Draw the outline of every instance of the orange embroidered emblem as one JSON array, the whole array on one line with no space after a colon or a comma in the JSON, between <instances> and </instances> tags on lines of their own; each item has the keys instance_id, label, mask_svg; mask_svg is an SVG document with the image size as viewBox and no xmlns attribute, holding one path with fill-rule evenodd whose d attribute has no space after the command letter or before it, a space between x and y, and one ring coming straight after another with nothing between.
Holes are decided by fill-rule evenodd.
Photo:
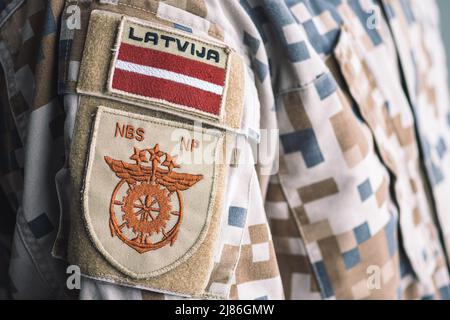
<instances>
[{"instance_id":1,"label":"orange embroidered emblem","mask_svg":"<svg viewBox=\"0 0 450 320\"><path fill-rule=\"evenodd\" d=\"M110 168L120 180L115 187L111 197L110 206L110 217L109 224L112 237L116 236L123 242L141 254L153 250L157 250L167 245L174 246L183 218L183 200L181 192L187 190L203 179L203 175L176 172L180 167L171 155L160 150L158 143L152 148L140 150L134 147L134 154L129 158L136 163L129 163L106 156L104 158ZM151 165L143 165L147 162Z\"/></svg>"}]
</instances>

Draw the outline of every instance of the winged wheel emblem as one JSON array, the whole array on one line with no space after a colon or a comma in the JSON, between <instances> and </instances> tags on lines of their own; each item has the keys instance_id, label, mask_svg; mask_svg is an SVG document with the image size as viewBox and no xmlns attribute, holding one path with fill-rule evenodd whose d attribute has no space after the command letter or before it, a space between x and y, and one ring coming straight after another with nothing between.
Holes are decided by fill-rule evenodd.
<instances>
[{"instance_id":1,"label":"winged wheel emblem","mask_svg":"<svg viewBox=\"0 0 450 320\"><path fill-rule=\"evenodd\" d=\"M112 237L116 236L126 244L141 254L152 250L156 250L168 245L173 246L177 238L183 218L183 200L181 192L187 190L203 179L203 175L176 172L180 167L172 156L160 150L157 143L153 148L140 150L136 147L130 158L135 163L129 163L106 156L104 158L110 168L120 180L113 191L110 204L110 217L109 224Z\"/></svg>"}]
</instances>

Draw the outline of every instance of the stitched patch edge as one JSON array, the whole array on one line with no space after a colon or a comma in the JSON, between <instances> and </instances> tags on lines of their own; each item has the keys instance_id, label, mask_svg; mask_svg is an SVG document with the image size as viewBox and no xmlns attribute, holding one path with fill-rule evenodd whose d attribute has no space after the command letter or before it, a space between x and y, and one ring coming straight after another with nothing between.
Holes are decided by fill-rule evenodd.
<instances>
[{"instance_id":1,"label":"stitched patch edge","mask_svg":"<svg viewBox=\"0 0 450 320\"><path fill-rule=\"evenodd\" d=\"M225 106L231 69L230 66L232 49L226 45L214 41L208 42L200 38L150 22L127 16L123 16L120 23L117 33L116 42L114 46L114 54L110 64L106 87L108 93L114 96L120 97L124 97L133 101L144 101L153 103L163 107L167 107L175 111L182 111L191 115L201 116L208 119L220 122L225 118ZM113 88L113 81L116 62L118 61L119 49L122 39L124 27L127 22L137 24L143 27L148 27L181 37L193 40L205 44L205 45L215 47L225 51L227 54L225 65L225 81L220 102L220 113L217 115L191 107L166 101L161 99L153 98L131 93Z\"/></svg>"},{"instance_id":2,"label":"stitched patch edge","mask_svg":"<svg viewBox=\"0 0 450 320\"><path fill-rule=\"evenodd\" d=\"M182 256L166 266L151 272L145 273L137 273L125 267L114 258L103 246L100 240L95 233L93 225L90 220L87 213L88 211L89 191L91 171L94 159L97 135L101 117L104 113L123 116L142 121L180 128L188 130L200 131L205 134L205 128L200 130L196 127L174 121L159 119L154 117L141 115L134 113L113 109L100 105L95 113L95 119L93 123L91 135L89 143L87 160L85 166L81 195L82 219L87 230L90 239L94 246L103 256L107 261L121 272L134 279L147 279L161 275L177 267L189 259L199 248L207 236L213 213L216 200L218 175L220 171L217 163L213 166L212 187L209 197L208 212L200 234L192 247L187 250ZM224 147L223 142L225 133L218 130L214 130L221 134L215 134L208 132L209 135L216 135L218 139L215 148L214 153L217 160L220 150Z\"/></svg>"}]
</instances>

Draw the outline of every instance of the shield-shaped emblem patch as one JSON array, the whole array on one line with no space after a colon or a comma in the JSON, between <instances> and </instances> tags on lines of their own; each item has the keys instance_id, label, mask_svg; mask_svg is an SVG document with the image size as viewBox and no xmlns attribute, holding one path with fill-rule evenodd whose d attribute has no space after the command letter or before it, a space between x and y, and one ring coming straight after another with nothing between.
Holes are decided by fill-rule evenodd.
<instances>
[{"instance_id":1,"label":"shield-shaped emblem patch","mask_svg":"<svg viewBox=\"0 0 450 320\"><path fill-rule=\"evenodd\" d=\"M96 247L108 261L125 274L135 278L144 278L159 275L170 270L189 258L202 242L206 234L214 202L216 165L222 139L222 131L199 128L186 124L100 107L96 113L85 178L83 194L83 216L90 235Z\"/></svg>"}]
</instances>

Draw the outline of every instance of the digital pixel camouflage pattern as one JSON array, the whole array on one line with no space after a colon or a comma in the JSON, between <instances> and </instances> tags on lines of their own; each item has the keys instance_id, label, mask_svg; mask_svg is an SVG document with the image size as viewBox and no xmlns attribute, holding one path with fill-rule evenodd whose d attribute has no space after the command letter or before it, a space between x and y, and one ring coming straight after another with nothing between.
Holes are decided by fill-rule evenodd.
<instances>
[{"instance_id":1,"label":"digital pixel camouflage pattern","mask_svg":"<svg viewBox=\"0 0 450 320\"><path fill-rule=\"evenodd\" d=\"M79 99L76 89L90 15L96 8L145 20L156 17L163 25L206 39L220 40L235 50L245 61L245 104L241 132L236 141L244 158L253 158L252 145L257 141L270 146L269 161L255 167L250 164L230 165L222 208L221 227L214 253L214 264L205 293L239 299L450 299L450 283L447 256L450 248L450 114L444 52L440 41L438 11L434 1L406 0L175 0L161 1L145 0L93 1L33 0L0 0L0 198L3 205L0 218L0 286L0 298L135 299L176 299L182 297L171 292L159 293L149 288L122 286L93 277L82 277L81 290L69 290L66 285L66 249L68 245L70 199L72 192L68 164ZM264 132L278 132L276 141L265 141ZM265 175L273 168L278 168L269 179Z\"/></svg>"}]
</instances>

